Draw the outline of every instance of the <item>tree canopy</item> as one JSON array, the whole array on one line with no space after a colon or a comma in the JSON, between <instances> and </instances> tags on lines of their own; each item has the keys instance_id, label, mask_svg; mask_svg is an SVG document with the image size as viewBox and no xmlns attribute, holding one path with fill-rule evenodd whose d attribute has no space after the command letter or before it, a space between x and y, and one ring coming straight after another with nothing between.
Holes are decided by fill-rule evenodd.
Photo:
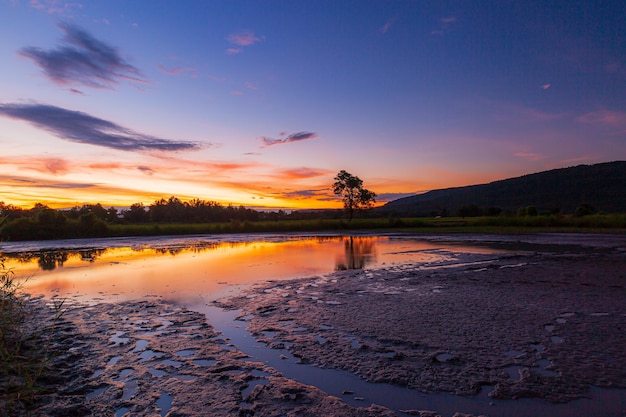
<instances>
[{"instance_id":1,"label":"tree canopy","mask_svg":"<svg viewBox=\"0 0 626 417\"><path fill-rule=\"evenodd\" d=\"M349 173L342 169L334 178L333 191L335 195L340 196L344 204L344 208L348 216L348 220L351 221L353 217L355 210L359 210L371 208L375 202L376 194L372 191L363 188L363 182L360 178Z\"/></svg>"}]
</instances>

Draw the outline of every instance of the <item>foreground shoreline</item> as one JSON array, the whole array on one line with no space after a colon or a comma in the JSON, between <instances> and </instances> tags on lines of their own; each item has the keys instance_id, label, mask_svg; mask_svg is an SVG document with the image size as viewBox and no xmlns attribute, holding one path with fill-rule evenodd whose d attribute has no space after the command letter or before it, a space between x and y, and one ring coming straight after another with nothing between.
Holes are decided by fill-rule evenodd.
<instances>
[{"instance_id":1,"label":"foreground shoreline","mask_svg":"<svg viewBox=\"0 0 626 417\"><path fill-rule=\"evenodd\" d=\"M371 381L407 386L419 392L449 392L471 396L489 385L494 399L538 398L557 403L590 395L589 387L626 388L626 314L624 310L626 250L617 248L581 252L529 252L522 255L469 256L466 263L443 268L409 265L371 270L344 271L318 277L264 283L253 287L243 296L220 300L220 307L239 309L247 327L258 338L275 348L285 347L303 362L330 368L345 369ZM383 416L406 415L378 406L352 407L314 387L289 380L275 370L250 358L216 332L205 316L155 298L147 301L70 306L65 314L64 337L57 347L69 354L54 364L66 378L25 415L116 415L177 416L302 415ZM426 410L411 410L411 414L427 416ZM619 415L626 411L624 404L618 413L605 415Z\"/></svg>"}]
</instances>

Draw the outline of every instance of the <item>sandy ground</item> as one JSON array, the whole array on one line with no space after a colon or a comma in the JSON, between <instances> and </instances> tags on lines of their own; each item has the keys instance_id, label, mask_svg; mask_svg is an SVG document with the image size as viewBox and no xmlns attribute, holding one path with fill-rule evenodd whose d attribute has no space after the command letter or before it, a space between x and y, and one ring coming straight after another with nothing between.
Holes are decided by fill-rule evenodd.
<instances>
[{"instance_id":1,"label":"sandy ground","mask_svg":"<svg viewBox=\"0 0 626 417\"><path fill-rule=\"evenodd\" d=\"M349 270L313 278L271 282L255 287L242 296L220 301L219 306L239 309L254 335L276 348L286 348L304 363L347 370L369 381L396 384L424 392L440 391L473 396L484 386L494 386L490 396L505 399L532 397L562 403L588 394L590 386L626 388L626 253L622 247L576 252L529 252L518 255L472 255L449 267L404 265L374 270ZM157 300L70 307L63 317L56 348L61 354L54 359L59 377L45 382L53 393L41 396L38 405L22 415L43 416L319 416L394 416L394 412L376 405L357 409L319 390L284 378L278 371L251 360L215 332L204 316ZM414 415L435 415L414 409Z\"/></svg>"}]
</instances>

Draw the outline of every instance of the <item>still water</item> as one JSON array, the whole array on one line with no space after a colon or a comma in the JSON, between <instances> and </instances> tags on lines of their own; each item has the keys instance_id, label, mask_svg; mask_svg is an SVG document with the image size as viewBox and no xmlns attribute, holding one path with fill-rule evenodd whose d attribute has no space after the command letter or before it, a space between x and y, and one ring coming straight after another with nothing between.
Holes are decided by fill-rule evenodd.
<instances>
[{"instance_id":1,"label":"still water","mask_svg":"<svg viewBox=\"0 0 626 417\"><path fill-rule=\"evenodd\" d=\"M504 250L487 247L402 236L276 235L212 236L136 238L3 243L2 250L6 267L12 268L19 280L25 280L25 288L29 293L70 297L85 301L118 301L157 296L184 304L200 295L206 299L214 299L239 290L241 286L268 281L312 276L347 269L373 268L410 262L425 265L443 265L454 262L458 253L493 254Z\"/></svg>"}]
</instances>

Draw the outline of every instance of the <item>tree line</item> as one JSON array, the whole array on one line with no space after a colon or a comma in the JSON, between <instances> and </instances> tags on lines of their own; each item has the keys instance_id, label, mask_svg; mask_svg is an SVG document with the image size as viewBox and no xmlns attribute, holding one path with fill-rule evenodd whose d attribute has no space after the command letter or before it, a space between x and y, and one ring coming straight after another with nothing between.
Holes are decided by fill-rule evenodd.
<instances>
[{"instance_id":1,"label":"tree line","mask_svg":"<svg viewBox=\"0 0 626 417\"><path fill-rule=\"evenodd\" d=\"M197 199L183 201L173 196L168 199L160 199L148 206L138 203L131 205L128 209L106 208L99 203L72 207L71 209L53 209L43 203L36 203L32 209L25 209L0 201L0 239L18 238L22 240L31 240L85 237L102 237L107 235L108 225L115 224L159 223L190 223L239 222L267 220L277 220L287 218L292 214L281 210L274 212L263 212L243 207L225 206L217 202Z\"/></svg>"}]
</instances>

